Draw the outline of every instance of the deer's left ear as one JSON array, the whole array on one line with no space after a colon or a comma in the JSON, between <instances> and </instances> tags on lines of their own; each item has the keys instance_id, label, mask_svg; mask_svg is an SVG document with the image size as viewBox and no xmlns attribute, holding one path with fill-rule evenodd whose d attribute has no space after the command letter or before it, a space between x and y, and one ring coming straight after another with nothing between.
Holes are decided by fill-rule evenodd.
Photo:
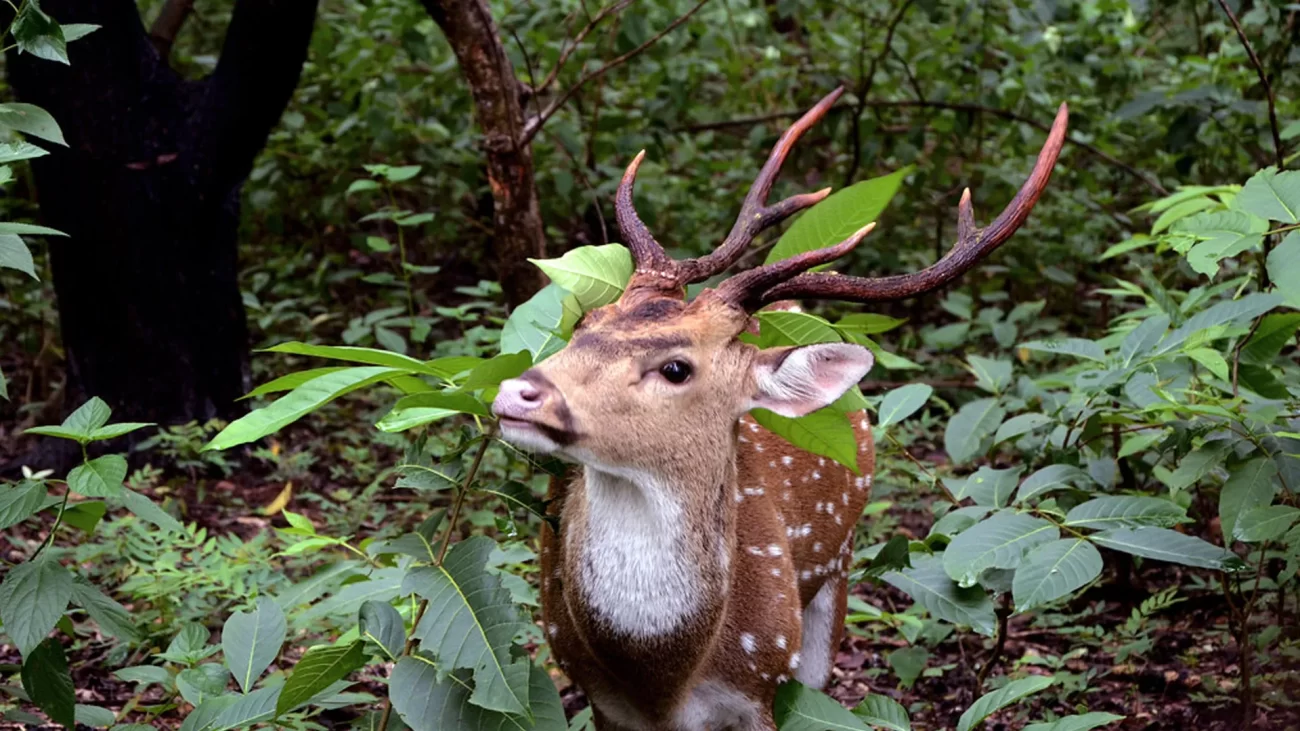
<instances>
[{"instance_id":1,"label":"deer's left ear","mask_svg":"<svg viewBox=\"0 0 1300 731\"><path fill-rule=\"evenodd\" d=\"M831 404L862 379L875 362L871 351L859 345L840 343L824 343L803 346L767 349L759 352L755 359L753 367L756 389L748 408L764 408L786 417L799 417Z\"/></svg>"}]
</instances>

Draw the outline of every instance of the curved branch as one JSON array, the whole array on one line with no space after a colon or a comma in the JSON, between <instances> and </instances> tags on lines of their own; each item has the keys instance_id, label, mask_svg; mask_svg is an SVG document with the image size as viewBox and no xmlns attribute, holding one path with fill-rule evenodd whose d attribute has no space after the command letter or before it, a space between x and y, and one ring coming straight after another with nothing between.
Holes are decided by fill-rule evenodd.
<instances>
[{"instance_id":1,"label":"curved branch","mask_svg":"<svg viewBox=\"0 0 1300 731\"><path fill-rule=\"evenodd\" d=\"M185 22L193 11L194 0L166 0L161 10L150 27L149 32L150 39L160 56L164 60L168 59L175 40Z\"/></svg>"},{"instance_id":2,"label":"curved branch","mask_svg":"<svg viewBox=\"0 0 1300 731\"><path fill-rule=\"evenodd\" d=\"M1249 58L1257 74L1266 96L1267 105L1276 158L1276 162L1279 169L1285 168L1284 154L1279 125L1276 113L1274 92L1261 62L1232 9L1228 6L1224 0L1217 1L1229 19L1246 51Z\"/></svg>"},{"instance_id":3,"label":"curved branch","mask_svg":"<svg viewBox=\"0 0 1300 731\"><path fill-rule=\"evenodd\" d=\"M540 84L534 86L533 93L540 95L554 82L572 54L585 39L605 18L626 8L636 0L617 0L617 1L599 10L579 32L573 39L572 43L568 44L562 48L560 55L555 65Z\"/></svg>"}]
</instances>

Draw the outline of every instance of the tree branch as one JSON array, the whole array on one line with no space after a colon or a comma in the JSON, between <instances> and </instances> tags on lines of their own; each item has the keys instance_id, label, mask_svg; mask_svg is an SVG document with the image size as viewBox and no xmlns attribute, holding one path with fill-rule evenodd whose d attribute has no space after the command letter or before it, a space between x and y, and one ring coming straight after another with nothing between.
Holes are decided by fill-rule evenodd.
<instances>
[{"instance_id":1,"label":"tree branch","mask_svg":"<svg viewBox=\"0 0 1300 731\"><path fill-rule=\"evenodd\" d=\"M1024 117L1010 111L976 104L955 103L921 100L876 100L866 102L864 107L928 108L991 114L1006 119L1029 125L1045 132L1050 130L1049 126L1035 120ZM688 125L676 128L671 131L692 133L747 126L800 116L804 110L793 110L713 122ZM1117 159L1092 145L1067 136L1066 142L1076 146L1139 180L1161 195L1167 195L1168 191L1153 177ZM831 109L851 109L854 105L842 102Z\"/></svg>"},{"instance_id":2,"label":"tree branch","mask_svg":"<svg viewBox=\"0 0 1300 731\"><path fill-rule=\"evenodd\" d=\"M550 103L541 113L526 122L519 144L524 145L529 144L549 118L573 97L582 86L593 79L600 77L651 47L668 34L687 21L710 0L700 0L697 4L654 36L630 51L606 63L599 68L584 75L561 95Z\"/></svg>"},{"instance_id":3,"label":"tree branch","mask_svg":"<svg viewBox=\"0 0 1300 731\"><path fill-rule=\"evenodd\" d=\"M163 61L169 58L175 40L185 22L193 10L194 0L167 0L152 24L149 31L150 39Z\"/></svg>"},{"instance_id":4,"label":"tree branch","mask_svg":"<svg viewBox=\"0 0 1300 731\"><path fill-rule=\"evenodd\" d=\"M554 82L572 54L585 39L605 18L626 8L636 0L617 0L617 1L599 10L579 32L573 39L572 43L562 48L560 55L555 65L539 85L534 86L534 93L540 95Z\"/></svg>"},{"instance_id":5,"label":"tree branch","mask_svg":"<svg viewBox=\"0 0 1300 731\"><path fill-rule=\"evenodd\" d=\"M1225 0L1217 0L1219 5L1228 17L1246 51L1249 58L1257 74L1265 93L1277 165L1280 170L1285 166L1284 154L1276 112L1274 92L1261 62L1232 9L1226 4Z\"/></svg>"}]
</instances>

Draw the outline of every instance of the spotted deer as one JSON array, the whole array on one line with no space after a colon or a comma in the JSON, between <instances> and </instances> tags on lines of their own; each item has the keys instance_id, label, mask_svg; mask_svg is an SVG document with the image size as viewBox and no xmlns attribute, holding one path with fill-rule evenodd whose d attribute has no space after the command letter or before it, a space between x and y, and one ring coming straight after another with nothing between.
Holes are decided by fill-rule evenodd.
<instances>
[{"instance_id":1,"label":"spotted deer","mask_svg":"<svg viewBox=\"0 0 1300 731\"><path fill-rule=\"evenodd\" d=\"M734 275L686 302L684 288L730 268L760 232L827 197L829 190L797 195L770 206L765 201L784 160L799 137L827 113L842 91L836 89L783 133L749 191L735 226L719 248L699 259L676 261L668 257L632 207L633 185L644 151L631 162L615 194L617 221L635 262L635 272L618 302L586 313L566 348L502 386L493 406L504 438L523 448L560 455L581 464L580 475L568 486L555 482L550 508L559 516L558 531L542 528L543 620L557 662L589 697L600 730L774 730L772 706L777 686L791 678L813 687L826 686L841 638L855 524L868 498L874 461L873 441L865 413L852 414L861 474L790 445L746 415L756 407L794 418L829 405L862 379L874 362L869 349L839 342L760 350L737 337L755 327L751 313L765 305L801 297L871 303L906 298L934 290L965 272L1017 231L1044 189L1066 136L1067 109L1062 105L1031 175L1007 208L986 228L976 228L968 189L958 205L958 243L937 264L913 274L872 278L806 271L849 253L869 232L870 224L838 244Z\"/></svg>"}]
</instances>

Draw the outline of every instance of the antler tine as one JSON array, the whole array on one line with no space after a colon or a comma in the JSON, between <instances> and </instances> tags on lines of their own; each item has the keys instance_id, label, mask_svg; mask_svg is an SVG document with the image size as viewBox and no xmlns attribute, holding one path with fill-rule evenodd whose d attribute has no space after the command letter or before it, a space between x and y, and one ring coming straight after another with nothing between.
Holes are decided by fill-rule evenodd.
<instances>
[{"instance_id":1,"label":"antler tine","mask_svg":"<svg viewBox=\"0 0 1300 731\"><path fill-rule=\"evenodd\" d=\"M757 304L759 297L771 287L813 267L828 263L847 254L861 242L875 227L877 223L871 222L837 245L802 253L792 257L740 273L722 282L715 291L716 297L742 308Z\"/></svg>"},{"instance_id":2,"label":"antler tine","mask_svg":"<svg viewBox=\"0 0 1300 731\"><path fill-rule=\"evenodd\" d=\"M1065 140L1068 121L1068 106L1062 103L1031 175L1004 211L987 228L979 229L975 224L969 189L964 191L958 207L958 241L942 259L926 269L909 274L877 278L866 278L828 273L803 273L774 286L761 295L759 303L805 297L869 303L902 299L931 291L962 275L1009 238L1022 225L1045 188Z\"/></svg>"},{"instance_id":3,"label":"antler tine","mask_svg":"<svg viewBox=\"0 0 1300 731\"><path fill-rule=\"evenodd\" d=\"M637 171L646 154L645 150L641 150L627 168L616 191L615 198L616 221L622 233L625 245L631 250L637 274L648 274L662 279L672 277L677 265L665 252L636 212L633 201L633 190Z\"/></svg>"},{"instance_id":4,"label":"antler tine","mask_svg":"<svg viewBox=\"0 0 1300 731\"><path fill-rule=\"evenodd\" d=\"M829 93L782 134L756 178L744 200L737 220L724 242L715 250L700 258L678 263L688 283L702 281L726 269L738 260L756 236L771 226L823 200L831 192L830 187L813 193L798 194L770 206L765 202L787 156L802 135L825 116L845 90L842 85Z\"/></svg>"}]
</instances>

